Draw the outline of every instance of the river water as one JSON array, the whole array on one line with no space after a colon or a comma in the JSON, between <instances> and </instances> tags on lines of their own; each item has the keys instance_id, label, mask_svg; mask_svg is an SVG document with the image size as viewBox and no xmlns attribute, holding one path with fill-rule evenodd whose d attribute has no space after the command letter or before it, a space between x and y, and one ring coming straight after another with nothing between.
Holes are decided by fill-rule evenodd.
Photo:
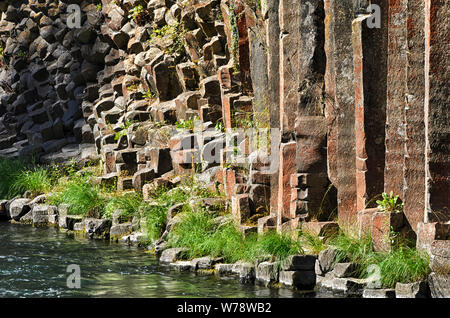
<instances>
[{"instance_id":1,"label":"river water","mask_svg":"<svg viewBox=\"0 0 450 318\"><path fill-rule=\"evenodd\" d=\"M262 286L242 285L234 278L217 278L213 276L199 276L194 273L178 273L159 266L155 257L143 250L118 244L95 240L75 239L54 228L35 228L29 225L15 225L0 222L0 297L156 297L161 298L192 297L205 298L209 297L262 298L320 297L325 295L306 294L283 288L279 289L269 289ZM68 288L67 281L72 272L67 272L67 267L74 263L80 267L81 288Z\"/></svg>"}]
</instances>

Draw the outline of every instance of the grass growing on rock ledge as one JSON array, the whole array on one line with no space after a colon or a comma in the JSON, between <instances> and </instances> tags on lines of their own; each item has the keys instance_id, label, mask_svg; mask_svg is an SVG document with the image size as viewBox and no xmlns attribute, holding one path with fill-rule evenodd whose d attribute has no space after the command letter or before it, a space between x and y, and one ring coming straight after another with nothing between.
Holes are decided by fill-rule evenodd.
<instances>
[{"instance_id":1,"label":"grass growing on rock ledge","mask_svg":"<svg viewBox=\"0 0 450 318\"><path fill-rule=\"evenodd\" d=\"M370 235L360 239L341 232L331 240L330 245L338 250L336 262L343 262L348 261L356 263L360 265L358 273L360 278L368 278L369 274L368 270L370 265L375 265L379 267L380 271L382 288L394 288L397 282L404 283L410 283L426 279L430 272L429 263L429 258L426 252L419 251L405 244L394 246L390 252L374 252Z\"/></svg>"},{"instance_id":2,"label":"grass growing on rock ledge","mask_svg":"<svg viewBox=\"0 0 450 318\"><path fill-rule=\"evenodd\" d=\"M57 177L55 173L55 167L52 166L48 167L37 166L24 160L10 159L0 157L0 198L5 199L10 199L16 196L23 195L26 191L30 192L29 197L34 198L35 196L49 192L56 182Z\"/></svg>"},{"instance_id":3,"label":"grass growing on rock ledge","mask_svg":"<svg viewBox=\"0 0 450 318\"><path fill-rule=\"evenodd\" d=\"M281 261L294 254L298 254L303 252L298 241L292 240L288 235L281 235L273 232L269 232L259 237L256 234L245 237L239 232L231 221L221 224L216 222L215 215L211 214L206 210L196 211L197 212L190 211L184 212L181 219L181 222L176 225L169 235L169 245L173 247L188 247L187 257L192 258L209 255L213 257L223 257L225 262L235 262L241 260L253 262L253 261L274 260Z\"/></svg>"}]
</instances>

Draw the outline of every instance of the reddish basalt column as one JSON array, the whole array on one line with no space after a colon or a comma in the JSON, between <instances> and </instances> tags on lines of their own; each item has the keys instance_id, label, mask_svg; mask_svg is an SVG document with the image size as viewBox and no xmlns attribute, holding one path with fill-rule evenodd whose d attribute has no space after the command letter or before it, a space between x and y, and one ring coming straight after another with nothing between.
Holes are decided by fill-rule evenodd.
<instances>
[{"instance_id":1,"label":"reddish basalt column","mask_svg":"<svg viewBox=\"0 0 450 318\"><path fill-rule=\"evenodd\" d=\"M327 90L335 95L327 97L333 99L332 105L337 134L331 142L338 146L331 150L335 150L336 157L329 151L329 160L336 162L334 168L336 172L335 184L338 189L338 213L339 221L344 227L355 223L357 217L356 200L355 126L355 114L353 78L352 22L354 15L352 3L345 1L326 1L326 30L325 44L327 55L330 66L327 71L326 82L330 84L330 79L334 80L335 86Z\"/></svg>"},{"instance_id":2,"label":"reddish basalt column","mask_svg":"<svg viewBox=\"0 0 450 318\"><path fill-rule=\"evenodd\" d=\"M356 175L357 211L361 211L366 208L375 206L375 197L383 191L384 181L385 149L384 145L385 135L384 130L386 118L386 89L387 67L387 13L387 1L380 0L376 3L382 8L381 17L381 28L375 28L371 26L372 16L366 15L353 20L353 49L355 104Z\"/></svg>"},{"instance_id":3,"label":"reddish basalt column","mask_svg":"<svg viewBox=\"0 0 450 318\"><path fill-rule=\"evenodd\" d=\"M426 52L429 63L427 67L427 77L426 81L427 95L425 103L425 113L426 123L425 127L426 137L426 163L427 167L426 176L425 202L428 221L434 221L445 222L450 220L450 213L449 209L450 201L450 152L449 133L450 129L449 110L449 99L448 84L450 80L450 52L449 48L450 36L448 29L448 17L450 13L450 2L443 0L426 0L426 31L427 47Z\"/></svg>"},{"instance_id":4,"label":"reddish basalt column","mask_svg":"<svg viewBox=\"0 0 450 318\"><path fill-rule=\"evenodd\" d=\"M300 58L301 49L300 48L300 15L301 9L298 1L292 0L279 0L280 44L280 63L279 67L280 81L280 121L282 134L288 138L295 128L295 121L298 110L299 99L299 80Z\"/></svg>"},{"instance_id":5,"label":"reddish basalt column","mask_svg":"<svg viewBox=\"0 0 450 318\"><path fill-rule=\"evenodd\" d=\"M326 68L324 80L325 82L325 97L324 101L325 105L325 116L327 123L327 159L328 177L333 184L337 186L338 182L337 177L337 136L338 132L337 125L337 116L336 89L335 75L334 72L335 66L334 59L332 58L335 46L334 29L334 11L333 0L324 0L325 16L325 47L324 47L327 58Z\"/></svg>"},{"instance_id":6,"label":"reddish basalt column","mask_svg":"<svg viewBox=\"0 0 450 318\"><path fill-rule=\"evenodd\" d=\"M404 171L405 139L406 135L405 126L405 109L406 105L405 100L407 93L407 33L406 22L407 4L408 0L395 0L389 2L388 23L388 71L387 94L386 121L386 156L385 179L385 191L389 192L392 191L396 195L400 195L403 199L404 183Z\"/></svg>"},{"instance_id":7,"label":"reddish basalt column","mask_svg":"<svg viewBox=\"0 0 450 318\"><path fill-rule=\"evenodd\" d=\"M424 193L425 189L425 126L424 122L425 82L425 2L421 0L408 1L407 22L408 52L407 77L408 93L406 97L405 118L406 129L404 171L404 189L403 193L404 209L405 216L413 229L417 231L417 223L424 221L425 199Z\"/></svg>"},{"instance_id":8,"label":"reddish basalt column","mask_svg":"<svg viewBox=\"0 0 450 318\"><path fill-rule=\"evenodd\" d=\"M267 48L267 67L268 89L268 97L270 113L270 127L274 129L280 129L280 91L279 80L280 76L279 69L280 58L279 60L280 48L279 37L280 31L278 10L279 4L279 0L267 0L263 9L266 17L265 22L266 36L265 40ZM271 188L270 207L270 211L271 215L277 215L278 184L279 180L278 169L272 172L270 183ZM279 138L275 140L270 141L276 145L274 148L277 149L281 141ZM278 157L275 153L271 155Z\"/></svg>"}]
</instances>

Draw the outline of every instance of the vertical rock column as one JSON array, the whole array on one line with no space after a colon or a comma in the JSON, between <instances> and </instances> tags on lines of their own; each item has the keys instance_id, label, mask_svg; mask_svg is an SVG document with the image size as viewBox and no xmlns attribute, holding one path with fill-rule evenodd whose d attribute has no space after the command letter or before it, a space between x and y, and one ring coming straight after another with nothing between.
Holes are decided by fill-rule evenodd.
<instances>
[{"instance_id":1,"label":"vertical rock column","mask_svg":"<svg viewBox=\"0 0 450 318\"><path fill-rule=\"evenodd\" d=\"M270 127L273 129L280 129L280 87L279 82L280 76L279 69L280 61L279 57L280 51L280 31L278 10L279 6L279 0L267 0L263 7L263 16L268 17L265 21L267 53L267 65L268 87L268 96L270 108ZM270 209L272 215L277 215L278 207L278 186L279 170L276 168L271 177L270 184L271 190ZM279 139L271 141L276 145L280 143Z\"/></svg>"},{"instance_id":2,"label":"vertical rock column","mask_svg":"<svg viewBox=\"0 0 450 318\"><path fill-rule=\"evenodd\" d=\"M387 0L377 1L381 9L381 23L380 28L374 25L374 16L368 15L361 16L353 21L354 78L355 94L355 121L356 155L356 176L357 208L358 212L366 208L368 204L374 205L374 198L383 191L384 183L385 145L386 95L387 61Z\"/></svg>"},{"instance_id":3,"label":"vertical rock column","mask_svg":"<svg viewBox=\"0 0 450 318\"><path fill-rule=\"evenodd\" d=\"M279 160L280 166L278 180L277 224L279 228L285 219L290 219L296 216L290 211L291 191L291 176L297 173L296 164L296 144L294 140L295 120L298 113L299 95L298 89L300 62L300 20L301 8L297 1L289 0L279 0L279 9L280 41L279 49L280 105L280 118L281 140L279 156Z\"/></svg>"},{"instance_id":4,"label":"vertical rock column","mask_svg":"<svg viewBox=\"0 0 450 318\"><path fill-rule=\"evenodd\" d=\"M449 103L448 84L450 80L449 63L450 65L449 46L448 17L450 13L450 4L444 0L426 0L426 37L427 43L426 52L428 60L426 81L427 93L425 104L426 162L426 196L425 200L426 208L426 220L444 222L450 220L449 204L450 181L449 144L450 124L448 107Z\"/></svg>"},{"instance_id":5,"label":"vertical rock column","mask_svg":"<svg viewBox=\"0 0 450 318\"><path fill-rule=\"evenodd\" d=\"M404 182L405 186L403 191L404 213L409 223L414 230L417 230L417 222L424 222L425 198L424 194L425 190L425 123L424 125L425 82L425 2L421 0L408 0L407 23L408 51L407 60L407 78L408 94L406 95L405 116L405 131L406 135L405 146L404 175Z\"/></svg>"},{"instance_id":6,"label":"vertical rock column","mask_svg":"<svg viewBox=\"0 0 450 318\"><path fill-rule=\"evenodd\" d=\"M386 118L386 160L385 173L385 192L392 192L396 195L402 195L404 190L404 172L405 138L406 134L405 129L405 100L407 93L407 56L408 52L407 47L407 0L401 0L397 1L391 1L389 5L388 26L388 72L387 95Z\"/></svg>"},{"instance_id":7,"label":"vertical rock column","mask_svg":"<svg viewBox=\"0 0 450 318\"><path fill-rule=\"evenodd\" d=\"M355 108L354 102L353 71L352 23L354 16L353 4L349 1L325 0L326 16L325 20L326 26L326 33L325 44L327 56L328 69L326 73L326 83L333 85L327 88L327 98L332 99L327 104L327 115L331 124L331 149L328 150L329 170L338 190L338 217L341 224L345 226L353 223L356 219L357 212L356 205L356 178L355 173L356 169L355 156L355 118L354 114Z\"/></svg>"}]
</instances>

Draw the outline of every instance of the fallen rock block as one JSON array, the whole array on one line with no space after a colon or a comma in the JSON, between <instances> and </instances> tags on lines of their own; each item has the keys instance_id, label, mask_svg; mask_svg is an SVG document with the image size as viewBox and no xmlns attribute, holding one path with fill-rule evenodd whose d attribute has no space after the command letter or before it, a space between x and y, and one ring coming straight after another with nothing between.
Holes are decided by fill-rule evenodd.
<instances>
[{"instance_id":1,"label":"fallen rock block","mask_svg":"<svg viewBox=\"0 0 450 318\"><path fill-rule=\"evenodd\" d=\"M117 242L124 236L131 233L132 231L132 224L130 223L124 223L122 224L118 224L111 227L110 232L110 239Z\"/></svg>"},{"instance_id":2,"label":"fallen rock block","mask_svg":"<svg viewBox=\"0 0 450 318\"><path fill-rule=\"evenodd\" d=\"M90 237L88 238L94 238L109 239L110 234L110 230L112 223L113 222L109 219L99 219L87 218L84 222L85 230L86 234Z\"/></svg>"},{"instance_id":3,"label":"fallen rock block","mask_svg":"<svg viewBox=\"0 0 450 318\"><path fill-rule=\"evenodd\" d=\"M9 219L13 219L15 221L19 221L22 216L23 216L31 210L31 208L29 204L30 200L28 199L22 198L18 198L20 199L13 199L9 205L8 213L8 217Z\"/></svg>"},{"instance_id":4,"label":"fallen rock block","mask_svg":"<svg viewBox=\"0 0 450 318\"><path fill-rule=\"evenodd\" d=\"M176 262L179 258L180 259L184 252L186 252L186 249L182 248L171 248L163 251L159 259L159 262L163 264L168 264Z\"/></svg>"},{"instance_id":5,"label":"fallen rock block","mask_svg":"<svg viewBox=\"0 0 450 318\"><path fill-rule=\"evenodd\" d=\"M314 271L315 265L315 264L317 257L314 255L292 255L287 258L281 265L281 269L285 271Z\"/></svg>"},{"instance_id":6,"label":"fallen rock block","mask_svg":"<svg viewBox=\"0 0 450 318\"><path fill-rule=\"evenodd\" d=\"M429 275L428 280L430 290L432 299L433 298L450 298L450 275L448 274L438 274L434 272Z\"/></svg>"},{"instance_id":7,"label":"fallen rock block","mask_svg":"<svg viewBox=\"0 0 450 318\"><path fill-rule=\"evenodd\" d=\"M33 225L37 226L51 224L56 225L58 221L58 214L57 207L55 206L37 204L33 206L31 213L32 213L32 217Z\"/></svg>"},{"instance_id":8,"label":"fallen rock block","mask_svg":"<svg viewBox=\"0 0 450 318\"><path fill-rule=\"evenodd\" d=\"M256 280L266 285L278 281L279 272L278 269L278 264L271 262L261 262L256 268Z\"/></svg>"},{"instance_id":9,"label":"fallen rock block","mask_svg":"<svg viewBox=\"0 0 450 318\"><path fill-rule=\"evenodd\" d=\"M429 288L428 283L424 281L419 281L421 282L409 283L397 283L395 287L396 297L399 298L426 298L428 297L430 292Z\"/></svg>"},{"instance_id":10,"label":"fallen rock block","mask_svg":"<svg viewBox=\"0 0 450 318\"><path fill-rule=\"evenodd\" d=\"M284 285L294 287L300 290L309 290L313 289L316 283L316 275L314 271L307 270L309 271L280 271L279 276L279 282Z\"/></svg>"}]
</instances>

